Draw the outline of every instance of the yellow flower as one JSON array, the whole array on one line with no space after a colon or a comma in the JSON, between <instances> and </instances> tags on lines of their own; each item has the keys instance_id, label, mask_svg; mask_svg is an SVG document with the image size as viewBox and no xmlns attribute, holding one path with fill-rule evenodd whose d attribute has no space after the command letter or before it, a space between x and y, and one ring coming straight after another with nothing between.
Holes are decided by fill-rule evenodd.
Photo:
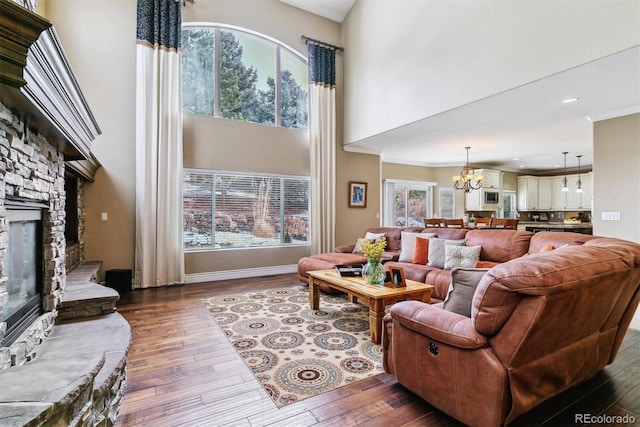
<instances>
[{"instance_id":1,"label":"yellow flower","mask_svg":"<svg viewBox=\"0 0 640 427\"><path fill-rule=\"evenodd\" d=\"M360 239L360 244L364 255L369 259L380 260L384 252L386 245L386 238L387 237L383 236L376 240Z\"/></svg>"}]
</instances>

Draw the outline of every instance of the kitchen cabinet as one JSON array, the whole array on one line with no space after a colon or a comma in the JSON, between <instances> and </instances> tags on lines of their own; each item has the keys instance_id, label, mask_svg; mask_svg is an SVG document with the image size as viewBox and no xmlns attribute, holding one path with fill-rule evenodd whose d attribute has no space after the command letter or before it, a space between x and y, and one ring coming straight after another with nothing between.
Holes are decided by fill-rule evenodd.
<instances>
[{"instance_id":1,"label":"kitchen cabinet","mask_svg":"<svg viewBox=\"0 0 640 427\"><path fill-rule=\"evenodd\" d=\"M467 211L478 211L482 210L482 204L483 192L480 190L473 190L470 192L465 194L465 207Z\"/></svg>"},{"instance_id":2,"label":"kitchen cabinet","mask_svg":"<svg viewBox=\"0 0 640 427\"><path fill-rule=\"evenodd\" d=\"M521 176L517 178L518 186L518 210L522 211L537 210L538 208L538 177L534 176Z\"/></svg>"},{"instance_id":3,"label":"kitchen cabinet","mask_svg":"<svg viewBox=\"0 0 640 427\"><path fill-rule=\"evenodd\" d=\"M566 193L561 191L564 181L564 176L554 176L552 179L552 210L565 210L567 205L566 198Z\"/></svg>"},{"instance_id":4,"label":"kitchen cabinet","mask_svg":"<svg viewBox=\"0 0 640 427\"><path fill-rule=\"evenodd\" d=\"M501 189L500 176L500 172L495 170L491 170L484 169L475 172L482 173L484 177L483 182L483 188Z\"/></svg>"},{"instance_id":5,"label":"kitchen cabinet","mask_svg":"<svg viewBox=\"0 0 640 427\"><path fill-rule=\"evenodd\" d=\"M553 206L553 177L538 177L538 210L551 210Z\"/></svg>"},{"instance_id":6,"label":"kitchen cabinet","mask_svg":"<svg viewBox=\"0 0 640 427\"><path fill-rule=\"evenodd\" d=\"M565 192L561 191L564 176L553 177L552 192L553 203L552 204L552 210L559 210L572 211L581 210L591 210L592 192L592 173L582 174L580 176L582 184L583 193L576 193L578 176L577 174L567 175L567 185L571 191Z\"/></svg>"}]
</instances>

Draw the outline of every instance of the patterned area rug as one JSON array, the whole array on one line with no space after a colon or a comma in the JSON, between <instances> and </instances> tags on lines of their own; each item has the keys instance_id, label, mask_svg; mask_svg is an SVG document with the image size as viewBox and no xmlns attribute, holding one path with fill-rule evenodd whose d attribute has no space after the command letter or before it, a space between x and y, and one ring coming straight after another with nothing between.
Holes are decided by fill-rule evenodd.
<instances>
[{"instance_id":1,"label":"patterned area rug","mask_svg":"<svg viewBox=\"0 0 640 427\"><path fill-rule=\"evenodd\" d=\"M248 293L223 295L203 300L217 324L221 327L239 354L275 402L280 407L302 400L383 372L381 364L381 347L371 343L369 336L368 307L348 302L346 296L321 294L320 310L310 310L308 287L299 287L272 289Z\"/></svg>"}]
</instances>

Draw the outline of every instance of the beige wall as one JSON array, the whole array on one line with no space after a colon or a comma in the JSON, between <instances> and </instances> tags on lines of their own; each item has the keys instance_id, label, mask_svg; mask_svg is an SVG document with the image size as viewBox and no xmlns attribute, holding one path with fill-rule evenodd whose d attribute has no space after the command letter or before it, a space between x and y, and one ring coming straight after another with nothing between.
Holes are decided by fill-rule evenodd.
<instances>
[{"instance_id":1,"label":"beige wall","mask_svg":"<svg viewBox=\"0 0 640 427\"><path fill-rule=\"evenodd\" d=\"M52 21L60 38L80 86L103 133L93 142L92 151L102 165L97 174L95 182L86 186L86 232L85 259L90 260L103 260L103 270L118 268L134 268L135 208L135 62L136 2L128 0L92 1L82 0L59 0L43 2L39 9L44 10L48 19ZM103 211L108 214L108 221L100 221L100 215Z\"/></svg>"},{"instance_id":2,"label":"beige wall","mask_svg":"<svg viewBox=\"0 0 640 427\"><path fill-rule=\"evenodd\" d=\"M596 122L594 126L593 204L594 208L592 217L594 234L598 235L615 237L640 242L640 197L637 190L640 185L640 170L638 166L640 162L640 114L634 114L612 119ZM601 221L602 212L620 212L620 221ZM630 326L635 329L640 329L640 310L638 310Z\"/></svg>"}]
</instances>

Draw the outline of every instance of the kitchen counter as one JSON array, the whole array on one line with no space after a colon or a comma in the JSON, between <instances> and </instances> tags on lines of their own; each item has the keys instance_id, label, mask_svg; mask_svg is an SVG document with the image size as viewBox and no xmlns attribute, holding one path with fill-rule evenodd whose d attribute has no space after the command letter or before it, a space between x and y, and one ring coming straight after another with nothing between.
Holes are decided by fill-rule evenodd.
<instances>
[{"instance_id":1,"label":"kitchen counter","mask_svg":"<svg viewBox=\"0 0 640 427\"><path fill-rule=\"evenodd\" d=\"M592 223L581 222L571 223L569 224L562 222L534 221L520 221L518 224L518 229L535 232L544 231L569 231L578 232L586 234L592 234L592 230L593 226Z\"/></svg>"}]
</instances>

